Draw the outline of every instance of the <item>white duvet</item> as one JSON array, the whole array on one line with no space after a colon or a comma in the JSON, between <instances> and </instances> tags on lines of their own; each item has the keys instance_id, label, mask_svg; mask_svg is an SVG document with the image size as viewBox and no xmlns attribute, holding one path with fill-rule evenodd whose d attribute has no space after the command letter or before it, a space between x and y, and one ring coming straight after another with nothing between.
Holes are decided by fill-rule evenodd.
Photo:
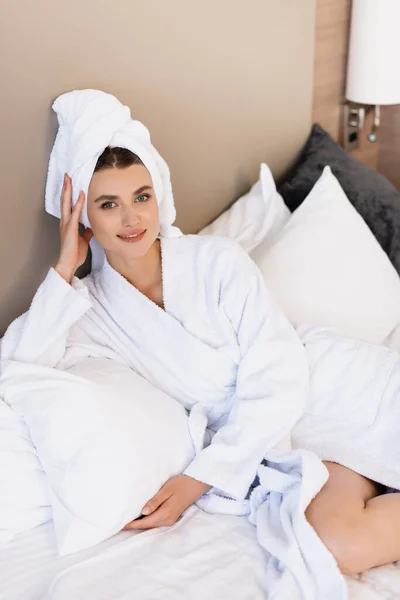
<instances>
[{"instance_id":1,"label":"white duvet","mask_svg":"<svg viewBox=\"0 0 400 600\"><path fill-rule=\"evenodd\" d=\"M265 561L260 547L255 538L255 531L246 518L226 515L210 515L193 506L175 527L169 530L158 530L151 532L122 532L95 548L67 557L57 558L52 527L49 523L16 537L7 548L0 549L0 600L6 600L184 600L218 600L225 598L232 600L263 600L267 598L262 586L265 573ZM400 568L393 564L368 571L359 577L346 577L350 600L392 600L400 598Z\"/></svg>"}]
</instances>

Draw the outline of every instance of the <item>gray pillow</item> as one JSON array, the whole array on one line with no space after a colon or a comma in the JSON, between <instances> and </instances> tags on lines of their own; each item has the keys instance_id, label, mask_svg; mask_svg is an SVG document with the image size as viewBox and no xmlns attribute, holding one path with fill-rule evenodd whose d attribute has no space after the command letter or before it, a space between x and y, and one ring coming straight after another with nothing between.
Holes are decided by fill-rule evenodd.
<instances>
[{"instance_id":1,"label":"gray pillow","mask_svg":"<svg viewBox=\"0 0 400 600\"><path fill-rule=\"evenodd\" d=\"M299 160L280 183L277 188L289 208L292 212L303 202L320 176L325 166L329 165L337 178L351 203L363 218L390 259L396 270L400 275L400 194L387 179L348 154L333 139L320 125L314 123L309 137L303 149Z\"/></svg>"}]
</instances>

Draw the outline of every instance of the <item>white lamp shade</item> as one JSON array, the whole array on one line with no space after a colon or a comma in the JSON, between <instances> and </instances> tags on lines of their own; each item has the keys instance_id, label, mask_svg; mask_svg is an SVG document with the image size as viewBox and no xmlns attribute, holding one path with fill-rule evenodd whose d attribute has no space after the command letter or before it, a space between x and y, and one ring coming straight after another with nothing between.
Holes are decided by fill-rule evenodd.
<instances>
[{"instance_id":1,"label":"white lamp shade","mask_svg":"<svg viewBox=\"0 0 400 600\"><path fill-rule=\"evenodd\" d=\"M400 104L400 0L353 0L351 23L346 95L347 99L355 103L376 105L393 104Z\"/></svg>"}]
</instances>

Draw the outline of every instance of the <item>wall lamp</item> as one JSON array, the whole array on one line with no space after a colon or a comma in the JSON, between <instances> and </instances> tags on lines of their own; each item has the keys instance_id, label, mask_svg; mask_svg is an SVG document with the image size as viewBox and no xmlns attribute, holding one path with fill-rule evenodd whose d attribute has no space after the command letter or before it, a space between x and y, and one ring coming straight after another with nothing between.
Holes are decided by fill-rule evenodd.
<instances>
[{"instance_id":1,"label":"wall lamp","mask_svg":"<svg viewBox=\"0 0 400 600\"><path fill-rule=\"evenodd\" d=\"M367 137L370 142L374 143L377 139L377 134L380 123L380 106L386 105L400 104L400 0L352 0L349 52L347 70L346 90L345 94L343 140L345 150L350 151L359 146L361 132L364 127L366 116L373 111L372 127Z\"/></svg>"}]
</instances>

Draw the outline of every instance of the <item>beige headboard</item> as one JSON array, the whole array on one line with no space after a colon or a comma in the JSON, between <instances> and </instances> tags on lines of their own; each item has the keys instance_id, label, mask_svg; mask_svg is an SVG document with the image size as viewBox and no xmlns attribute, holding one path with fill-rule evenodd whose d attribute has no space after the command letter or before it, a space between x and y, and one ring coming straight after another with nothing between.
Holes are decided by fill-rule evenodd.
<instances>
[{"instance_id":1,"label":"beige headboard","mask_svg":"<svg viewBox=\"0 0 400 600\"><path fill-rule=\"evenodd\" d=\"M177 224L187 233L196 232L251 186L257 178L260 161L266 161L277 177L287 168L305 140L311 124L316 0L116 0L41 0L37 2L6 0L2 3L1 43L1 128L2 132L0 250L1 259L0 336L12 319L26 310L37 287L58 255L58 220L44 213L44 190L48 158L56 132L56 118L50 107L59 94L73 89L94 88L112 93L131 107L133 116L148 125L154 144L170 165L178 215Z\"/></svg>"}]
</instances>

